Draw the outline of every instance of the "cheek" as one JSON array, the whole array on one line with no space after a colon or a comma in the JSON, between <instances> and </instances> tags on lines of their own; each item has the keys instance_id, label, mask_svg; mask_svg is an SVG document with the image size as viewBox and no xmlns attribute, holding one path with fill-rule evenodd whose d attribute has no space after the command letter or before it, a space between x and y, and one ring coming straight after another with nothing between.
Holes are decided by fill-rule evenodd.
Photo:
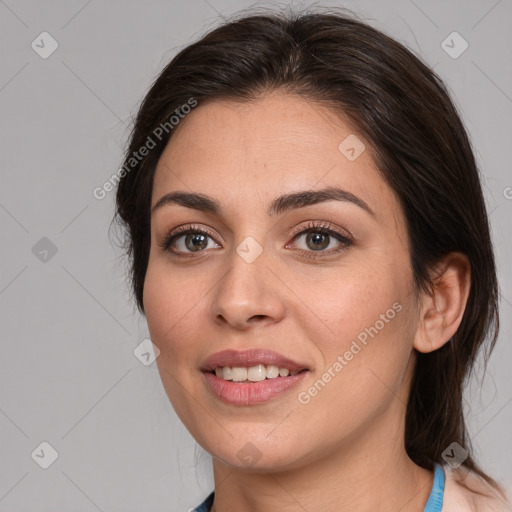
<instances>
[{"instance_id":1,"label":"cheek","mask_svg":"<svg viewBox=\"0 0 512 512\"><path fill-rule=\"evenodd\" d=\"M157 359L157 364L161 370L165 369L183 382L188 382L198 369L198 365L202 359L204 347L209 345L205 342L209 335L207 323L209 312L209 305L208 301L214 281L209 280L204 273L187 271L183 272L169 267L164 259L160 261L156 259L149 262L145 280L143 297L147 323L151 339L160 351L160 355Z\"/></svg>"},{"instance_id":2,"label":"cheek","mask_svg":"<svg viewBox=\"0 0 512 512\"><path fill-rule=\"evenodd\" d=\"M386 265L377 265L375 261L371 264L352 265L339 271L337 277L333 279L332 275L321 284L309 289L307 297L308 303L314 305L318 312L318 317L331 329L331 333L343 339L355 336L366 328L372 326L396 301L400 301L404 294L400 284L401 278L395 274L396 270Z\"/></svg>"},{"instance_id":3,"label":"cheek","mask_svg":"<svg viewBox=\"0 0 512 512\"><path fill-rule=\"evenodd\" d=\"M199 299L197 289L194 285L194 281L188 278L186 282L181 282L177 274L172 275L167 267L158 261L154 262L150 260L145 278L143 298L146 318L152 341L160 350L163 355L168 355L170 349L174 351L175 341L179 339L176 334L188 320L187 315L193 314L195 305Z\"/></svg>"},{"instance_id":4,"label":"cheek","mask_svg":"<svg viewBox=\"0 0 512 512\"><path fill-rule=\"evenodd\" d=\"M325 368L329 369L342 356L343 371L337 366L339 375L345 375L337 381L350 387L358 380L362 379L367 386L373 378L370 370L392 382L399 378L408 361L413 341L415 311L413 307L411 288L412 277L405 266L382 262L378 266L374 260L374 265L361 265L356 271L353 266L348 272L338 279L325 282L323 287L313 290L308 300L319 307L319 317L328 329L322 329L323 335L316 337L318 347L322 354Z\"/></svg>"},{"instance_id":5,"label":"cheek","mask_svg":"<svg viewBox=\"0 0 512 512\"><path fill-rule=\"evenodd\" d=\"M191 340L191 335L195 333L193 317L201 307L200 297L204 295L199 293L190 277L183 284L176 275L172 276L165 264L150 262L145 279L143 297L147 323L151 341L161 351L156 362L165 391L176 413L191 432L195 432L195 426L199 421L194 422L189 419L194 415L189 398L195 384L194 378L199 370L194 365L197 358L197 348ZM187 289L182 288L186 285Z\"/></svg>"}]
</instances>

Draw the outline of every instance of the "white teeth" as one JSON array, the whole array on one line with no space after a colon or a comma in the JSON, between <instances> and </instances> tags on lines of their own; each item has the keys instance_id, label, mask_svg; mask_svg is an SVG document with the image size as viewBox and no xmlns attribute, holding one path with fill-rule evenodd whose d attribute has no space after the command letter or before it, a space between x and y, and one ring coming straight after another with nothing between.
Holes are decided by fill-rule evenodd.
<instances>
[{"instance_id":1,"label":"white teeth","mask_svg":"<svg viewBox=\"0 0 512 512\"><path fill-rule=\"evenodd\" d=\"M256 365L258 366L253 366L248 368L247 373L247 379L250 381L255 382L265 380L266 376L266 370L264 365Z\"/></svg>"},{"instance_id":2,"label":"white teeth","mask_svg":"<svg viewBox=\"0 0 512 512\"><path fill-rule=\"evenodd\" d=\"M272 365L270 365L266 367L266 378L271 379L275 378L279 376L279 367Z\"/></svg>"},{"instance_id":3,"label":"white teeth","mask_svg":"<svg viewBox=\"0 0 512 512\"><path fill-rule=\"evenodd\" d=\"M247 368L243 367L232 367L231 370L231 377L233 381L239 382L247 380Z\"/></svg>"},{"instance_id":4,"label":"white teeth","mask_svg":"<svg viewBox=\"0 0 512 512\"><path fill-rule=\"evenodd\" d=\"M237 382L249 381L254 382L262 381L266 379L273 379L279 376L283 377L295 375L300 371L294 371L290 372L287 368L279 368L278 366L272 365L265 366L265 365L260 364L250 367L216 367L215 372L216 376L228 381L231 380Z\"/></svg>"}]
</instances>

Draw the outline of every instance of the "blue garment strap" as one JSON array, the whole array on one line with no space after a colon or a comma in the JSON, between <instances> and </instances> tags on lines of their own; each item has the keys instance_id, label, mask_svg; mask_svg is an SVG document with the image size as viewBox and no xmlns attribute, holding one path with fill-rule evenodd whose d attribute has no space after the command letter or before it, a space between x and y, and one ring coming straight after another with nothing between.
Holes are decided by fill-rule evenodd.
<instances>
[{"instance_id":1,"label":"blue garment strap","mask_svg":"<svg viewBox=\"0 0 512 512\"><path fill-rule=\"evenodd\" d=\"M210 495L196 508L195 507L194 512L210 512L211 508L213 504L214 496L214 491L212 491Z\"/></svg>"},{"instance_id":2,"label":"blue garment strap","mask_svg":"<svg viewBox=\"0 0 512 512\"><path fill-rule=\"evenodd\" d=\"M443 501L444 490L445 484L445 475L443 467L439 463L435 463L434 481L432 489L424 510L424 512L441 512Z\"/></svg>"},{"instance_id":3,"label":"blue garment strap","mask_svg":"<svg viewBox=\"0 0 512 512\"><path fill-rule=\"evenodd\" d=\"M437 462L435 466L433 486L424 510L424 512L441 512L443 502L443 498L445 482L445 475L443 467ZM196 512L210 512L214 498L214 491L193 511Z\"/></svg>"}]
</instances>

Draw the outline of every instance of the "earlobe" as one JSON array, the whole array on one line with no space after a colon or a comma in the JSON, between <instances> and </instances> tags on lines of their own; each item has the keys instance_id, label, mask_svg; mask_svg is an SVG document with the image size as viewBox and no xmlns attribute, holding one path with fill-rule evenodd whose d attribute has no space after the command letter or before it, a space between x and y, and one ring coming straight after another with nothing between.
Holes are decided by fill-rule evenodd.
<instances>
[{"instance_id":1,"label":"earlobe","mask_svg":"<svg viewBox=\"0 0 512 512\"><path fill-rule=\"evenodd\" d=\"M453 252L444 257L435 267L432 272L433 289L432 294L424 294L420 311L420 317L413 345L416 350L423 353L428 353L438 349L448 342L456 332L462 320L469 295L471 283L471 270L468 258L463 253Z\"/></svg>"}]
</instances>

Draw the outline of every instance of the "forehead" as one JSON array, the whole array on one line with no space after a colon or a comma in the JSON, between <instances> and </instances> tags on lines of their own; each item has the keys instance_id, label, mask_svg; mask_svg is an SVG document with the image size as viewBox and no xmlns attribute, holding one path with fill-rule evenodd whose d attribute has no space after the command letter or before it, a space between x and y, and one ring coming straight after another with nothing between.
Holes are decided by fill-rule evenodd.
<instances>
[{"instance_id":1,"label":"forehead","mask_svg":"<svg viewBox=\"0 0 512 512\"><path fill-rule=\"evenodd\" d=\"M154 180L152 206L161 195L173 190L189 190L215 196L227 203L249 204L256 199L267 204L278 194L335 186L342 187L375 207L396 208L396 202L391 191L378 172L371 157L369 144L338 114L323 105L284 93L272 93L246 103L223 100L210 101L195 108L177 127L158 163Z\"/></svg>"}]
</instances>

